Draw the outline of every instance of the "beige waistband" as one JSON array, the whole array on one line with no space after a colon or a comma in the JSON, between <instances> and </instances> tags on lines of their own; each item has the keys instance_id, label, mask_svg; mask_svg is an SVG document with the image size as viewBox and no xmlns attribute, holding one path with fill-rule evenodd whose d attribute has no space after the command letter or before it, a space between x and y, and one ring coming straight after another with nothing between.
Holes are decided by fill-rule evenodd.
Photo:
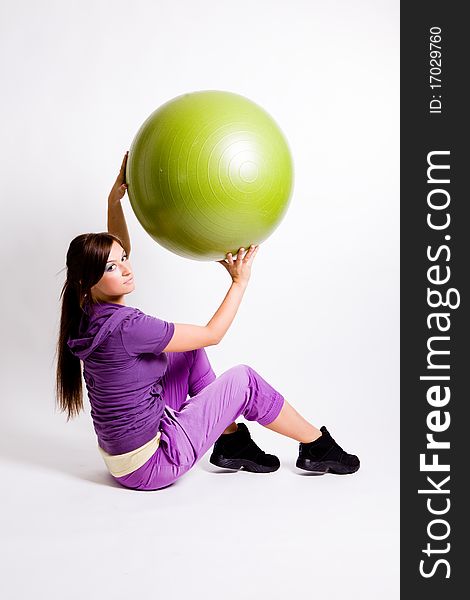
<instances>
[{"instance_id":1,"label":"beige waistband","mask_svg":"<svg viewBox=\"0 0 470 600\"><path fill-rule=\"evenodd\" d=\"M141 447L127 453L116 455L111 455L106 452L98 445L99 450L110 473L116 477L121 477L129 474L136 470L148 461L158 448L161 435L161 431L158 431L156 436Z\"/></svg>"}]
</instances>

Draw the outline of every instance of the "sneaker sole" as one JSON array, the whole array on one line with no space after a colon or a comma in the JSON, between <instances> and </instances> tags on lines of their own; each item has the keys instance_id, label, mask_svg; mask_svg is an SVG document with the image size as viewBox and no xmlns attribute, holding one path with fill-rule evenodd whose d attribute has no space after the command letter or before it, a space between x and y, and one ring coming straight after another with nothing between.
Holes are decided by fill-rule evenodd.
<instances>
[{"instance_id":1,"label":"sneaker sole","mask_svg":"<svg viewBox=\"0 0 470 600\"><path fill-rule=\"evenodd\" d=\"M272 467L261 465L246 459L234 459L226 458L220 455L212 455L209 459L210 463L222 468L237 470L243 469L250 472L262 473L273 472L279 469L279 466Z\"/></svg>"},{"instance_id":2,"label":"sneaker sole","mask_svg":"<svg viewBox=\"0 0 470 600\"><path fill-rule=\"evenodd\" d=\"M316 462L309 459L298 459L296 463L296 467L301 469L320 474L324 474L329 472L335 474L351 474L355 472L359 469L360 465L352 467L333 461L326 461Z\"/></svg>"}]
</instances>

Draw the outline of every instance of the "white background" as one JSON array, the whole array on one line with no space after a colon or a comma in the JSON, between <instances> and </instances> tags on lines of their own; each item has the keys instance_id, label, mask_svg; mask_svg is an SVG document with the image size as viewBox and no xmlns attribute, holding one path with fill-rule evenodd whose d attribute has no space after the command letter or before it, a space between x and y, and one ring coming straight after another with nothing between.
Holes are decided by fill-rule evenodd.
<instances>
[{"instance_id":1,"label":"white background","mask_svg":"<svg viewBox=\"0 0 470 600\"><path fill-rule=\"evenodd\" d=\"M2 245L2 416L0 431L2 494L2 586L8 598L124 598L131 597L280 599L286 596L358 600L398 598L399 558L399 1L393 0L282 1L278 0L50 1L4 1L0 4ZM173 486L157 492L128 491L113 482L99 456L86 397L84 414L68 424L54 406L55 349L66 253L70 241L80 233L106 230L107 197L123 157L140 125L159 105L180 94L206 88L237 92L259 104L277 121L289 143L295 166L295 188L288 213L271 237L262 244L253 265L251 281L233 325L219 346L207 349L217 375L240 362L252 366L316 426L325 425L344 448L361 456L361 469L356 475L313 477L294 468L299 444L253 423L247 425L260 447L279 456L282 468L274 474L217 473L206 456ZM231 279L218 263L186 260L158 246L138 224L126 195L123 204L131 238L136 287L125 301L152 315L175 322L206 324L222 301Z\"/></svg>"}]
</instances>

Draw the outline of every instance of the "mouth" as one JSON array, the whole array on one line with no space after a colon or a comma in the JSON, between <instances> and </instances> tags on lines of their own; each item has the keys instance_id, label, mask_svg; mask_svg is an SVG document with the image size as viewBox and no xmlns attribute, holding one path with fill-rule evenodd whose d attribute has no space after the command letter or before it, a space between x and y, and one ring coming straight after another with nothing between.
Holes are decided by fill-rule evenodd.
<instances>
[{"instance_id":1,"label":"mouth","mask_svg":"<svg viewBox=\"0 0 470 600\"><path fill-rule=\"evenodd\" d=\"M132 275L125 283L124 281L124 284L128 284L133 282L134 279Z\"/></svg>"}]
</instances>

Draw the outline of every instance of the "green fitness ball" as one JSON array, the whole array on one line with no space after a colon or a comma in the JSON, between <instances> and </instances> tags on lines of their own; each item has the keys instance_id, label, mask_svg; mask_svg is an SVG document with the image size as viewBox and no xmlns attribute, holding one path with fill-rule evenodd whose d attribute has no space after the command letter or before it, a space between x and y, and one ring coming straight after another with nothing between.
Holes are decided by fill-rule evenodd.
<instances>
[{"instance_id":1,"label":"green fitness ball","mask_svg":"<svg viewBox=\"0 0 470 600\"><path fill-rule=\"evenodd\" d=\"M126 178L131 205L139 222L151 237L162 246L178 255L197 260L222 260L229 251L235 256L239 248L261 243L277 228L288 207L293 185L293 163L287 143L275 121L261 107L244 97L231 92L210 90L184 94L167 102L152 113L141 126L132 143L127 161Z\"/></svg>"}]
</instances>

